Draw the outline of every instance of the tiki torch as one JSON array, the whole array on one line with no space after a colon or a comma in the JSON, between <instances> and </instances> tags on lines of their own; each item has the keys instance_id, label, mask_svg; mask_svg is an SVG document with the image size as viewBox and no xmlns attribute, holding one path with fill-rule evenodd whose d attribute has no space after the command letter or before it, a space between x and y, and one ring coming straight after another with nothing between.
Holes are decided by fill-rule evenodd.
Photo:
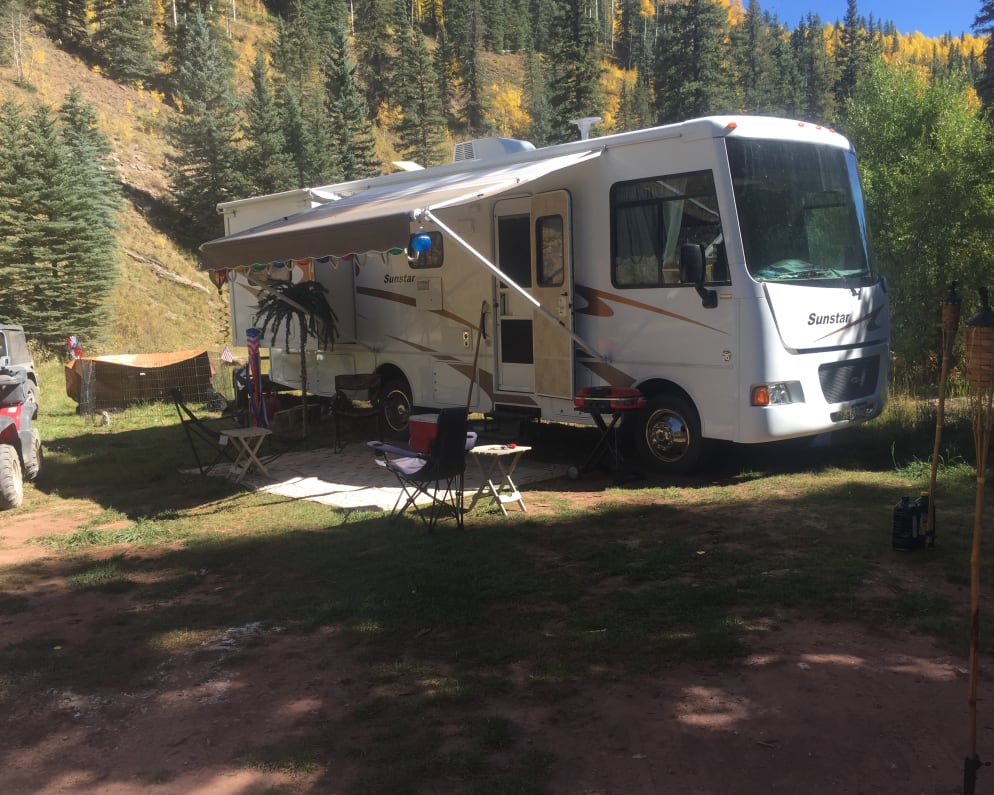
<instances>
[{"instance_id":1,"label":"tiki torch","mask_svg":"<svg viewBox=\"0 0 994 795\"><path fill-rule=\"evenodd\" d=\"M990 308L987 288L980 289L981 305L979 312L965 323L965 351L969 390L969 397L976 454L976 495L971 560L970 638L968 692L968 753L964 765L964 795L974 795L977 771L982 764L977 753L977 718L976 713L979 635L979 605L980 551L985 480L994 409L994 313Z\"/></svg>"}]
</instances>

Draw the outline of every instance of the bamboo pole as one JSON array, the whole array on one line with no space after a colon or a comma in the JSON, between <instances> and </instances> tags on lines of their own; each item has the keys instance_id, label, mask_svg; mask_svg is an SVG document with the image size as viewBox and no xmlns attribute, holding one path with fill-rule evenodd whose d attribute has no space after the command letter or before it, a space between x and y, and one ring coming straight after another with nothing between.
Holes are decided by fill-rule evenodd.
<instances>
[{"instance_id":1,"label":"bamboo pole","mask_svg":"<svg viewBox=\"0 0 994 795\"><path fill-rule=\"evenodd\" d=\"M979 625L980 557L984 502L984 492L992 425L994 418L994 314L989 305L988 294L986 288L980 290L982 305L981 310L966 323L965 350L974 441L976 450L976 487L974 521L971 554L970 638L968 692L968 749L964 764L963 795L975 795L976 775L982 764L977 751L977 687L979 648Z\"/></svg>"}]
</instances>

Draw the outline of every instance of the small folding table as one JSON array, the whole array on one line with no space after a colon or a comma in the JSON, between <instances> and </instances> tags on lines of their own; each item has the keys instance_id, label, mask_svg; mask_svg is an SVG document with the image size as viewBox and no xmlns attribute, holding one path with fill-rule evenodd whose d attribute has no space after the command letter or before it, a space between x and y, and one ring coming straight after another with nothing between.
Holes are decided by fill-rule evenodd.
<instances>
[{"instance_id":1,"label":"small folding table","mask_svg":"<svg viewBox=\"0 0 994 795\"><path fill-rule=\"evenodd\" d=\"M617 436L617 428L624 415L646 408L647 400L638 389L625 387L598 386L581 388L574 397L574 406L577 410L590 414L600 432L600 436L597 443L584 463L580 466L571 466L568 471L570 479L578 479L580 475L596 467L606 456L610 455L610 465L617 479L623 478L623 458ZM605 420L605 415L609 415L611 420Z\"/></svg>"},{"instance_id":2,"label":"small folding table","mask_svg":"<svg viewBox=\"0 0 994 795\"><path fill-rule=\"evenodd\" d=\"M519 490L513 480L513 473L522 455L532 449L530 446L492 444L475 446L468 452L477 462L483 477L483 481L472 498L470 506L472 508L478 500L488 494L506 517L508 512L504 505L513 503L518 505L521 511L528 511Z\"/></svg>"},{"instance_id":3,"label":"small folding table","mask_svg":"<svg viewBox=\"0 0 994 795\"><path fill-rule=\"evenodd\" d=\"M226 439L233 444L237 452L237 456L230 470L230 475L236 482L240 482L251 469L256 469L264 475L269 476L268 472L257 456L258 451L265 438L271 433L270 429L259 427L226 429L219 432L224 444Z\"/></svg>"}]
</instances>

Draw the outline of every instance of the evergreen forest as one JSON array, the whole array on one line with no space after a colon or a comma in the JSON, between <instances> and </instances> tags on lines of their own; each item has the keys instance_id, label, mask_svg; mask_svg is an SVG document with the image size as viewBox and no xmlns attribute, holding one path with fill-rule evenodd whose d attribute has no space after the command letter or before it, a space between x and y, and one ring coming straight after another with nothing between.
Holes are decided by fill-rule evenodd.
<instances>
[{"instance_id":1,"label":"evergreen forest","mask_svg":"<svg viewBox=\"0 0 994 795\"><path fill-rule=\"evenodd\" d=\"M973 31L933 38L897 30L892 22L863 15L851 0L843 19L780 20L758 2L611 0L224 0L214 4L185 0L3 0L0 89L0 320L23 323L39 346L57 355L68 333L80 333L99 352L164 349L151 317L122 313L122 287L136 303L135 262L163 264L149 245L172 247L196 283L196 246L222 234L218 202L387 173L399 159L429 166L449 161L455 142L494 135L523 138L541 147L579 137L574 118L600 116L594 136L720 113L780 115L836 127L854 142L860 161L879 269L892 281L894 372L908 386L923 381L934 367L935 334L921 332L951 280L968 290L985 285L994 269L994 0L979 0ZM70 84L53 96L40 40L87 73L128 92L114 112L91 105L85 90ZM120 166L143 158L160 177L138 187ZM138 133L121 134L121 117L129 117ZM175 326L184 310L177 306L164 319ZM213 299L188 310L217 312ZM223 320L211 327L221 338Z\"/></svg>"}]
</instances>

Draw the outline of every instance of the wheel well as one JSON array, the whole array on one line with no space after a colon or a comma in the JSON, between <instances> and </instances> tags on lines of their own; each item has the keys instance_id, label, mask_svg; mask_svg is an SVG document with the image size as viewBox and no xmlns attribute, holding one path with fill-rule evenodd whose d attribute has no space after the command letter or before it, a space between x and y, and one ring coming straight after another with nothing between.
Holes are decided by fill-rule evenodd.
<instances>
[{"instance_id":1,"label":"wheel well","mask_svg":"<svg viewBox=\"0 0 994 795\"><path fill-rule=\"evenodd\" d=\"M384 383L395 380L400 381L407 385L409 391L410 389L410 383L400 368L395 365L389 364L382 364L375 371L381 378Z\"/></svg>"},{"instance_id":2,"label":"wheel well","mask_svg":"<svg viewBox=\"0 0 994 795\"><path fill-rule=\"evenodd\" d=\"M676 394L688 401L696 408L696 403L684 389L675 383L665 379L658 378L656 379L650 379L639 384L637 386L644 396L650 399L663 394Z\"/></svg>"}]
</instances>

